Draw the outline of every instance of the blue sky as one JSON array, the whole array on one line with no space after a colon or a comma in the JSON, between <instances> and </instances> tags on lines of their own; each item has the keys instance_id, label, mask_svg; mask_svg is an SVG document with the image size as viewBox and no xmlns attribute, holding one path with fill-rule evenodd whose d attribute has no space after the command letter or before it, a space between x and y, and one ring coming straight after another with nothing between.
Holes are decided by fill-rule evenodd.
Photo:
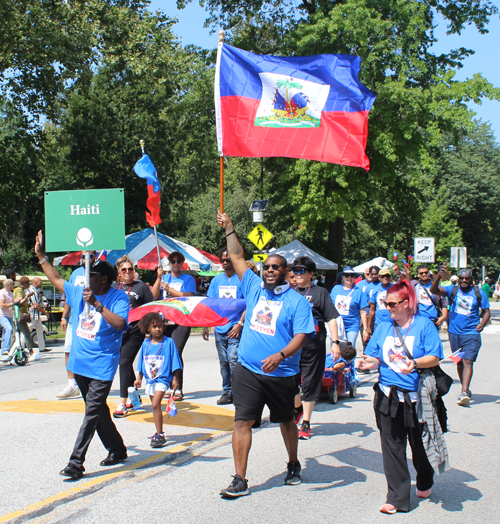
<instances>
[{"instance_id":1,"label":"blue sky","mask_svg":"<svg viewBox=\"0 0 500 524\"><path fill-rule=\"evenodd\" d=\"M496 65L498 61L496 55L500 46L500 18L496 17L490 22L488 35L480 35L474 27L467 28L460 36L446 36L446 22L442 19L436 19L437 26L436 35L438 41L435 47L437 53L446 52L454 48L463 47L475 50L475 54L465 61L463 69L456 72L455 80L464 80L471 77L476 73L480 73L495 86L500 87L500 68ZM183 10L177 10L175 0L152 0L151 5L152 10L160 9L168 15L179 19L179 23L174 26L174 31L181 39L184 45L193 44L205 48L216 48L218 39L218 34L209 35L209 29L203 27L206 17L206 13L199 5L198 0L194 0ZM477 113L477 118L490 122L495 133L496 139L500 142L500 102L485 100L482 105L470 104L470 109ZM500 8L500 0L493 2Z\"/></svg>"}]
</instances>

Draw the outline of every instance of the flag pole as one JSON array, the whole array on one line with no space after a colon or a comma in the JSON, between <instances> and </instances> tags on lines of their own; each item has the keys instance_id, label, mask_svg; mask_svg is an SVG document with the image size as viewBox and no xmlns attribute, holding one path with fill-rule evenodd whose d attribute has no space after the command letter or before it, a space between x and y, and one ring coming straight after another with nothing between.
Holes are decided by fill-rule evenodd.
<instances>
[{"instance_id":1,"label":"flag pole","mask_svg":"<svg viewBox=\"0 0 500 524\"><path fill-rule=\"evenodd\" d=\"M224 212L224 208L223 210L224 204L224 157L220 155L220 204L219 208L222 214Z\"/></svg>"},{"instance_id":2,"label":"flag pole","mask_svg":"<svg viewBox=\"0 0 500 524\"><path fill-rule=\"evenodd\" d=\"M220 102L220 64L222 49L224 42L224 30L219 30L219 37L217 53L216 72L216 77L214 85L214 93L216 117L216 122L217 138L220 160L220 198L219 209L221 213L224 211L224 158L222 136L222 124Z\"/></svg>"},{"instance_id":3,"label":"flag pole","mask_svg":"<svg viewBox=\"0 0 500 524\"><path fill-rule=\"evenodd\" d=\"M161 258L159 244L157 233L156 225L153 226L157 251L158 261L158 267L162 266L161 262ZM143 156L145 154L144 147L145 145L145 141L141 139L139 142L142 152Z\"/></svg>"}]
</instances>

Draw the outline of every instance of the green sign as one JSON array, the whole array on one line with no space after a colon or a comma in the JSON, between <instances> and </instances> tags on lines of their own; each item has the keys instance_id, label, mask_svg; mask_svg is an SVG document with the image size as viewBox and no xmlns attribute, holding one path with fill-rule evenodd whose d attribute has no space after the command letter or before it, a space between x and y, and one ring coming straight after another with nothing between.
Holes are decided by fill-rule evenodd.
<instances>
[{"instance_id":1,"label":"green sign","mask_svg":"<svg viewBox=\"0 0 500 524\"><path fill-rule=\"evenodd\" d=\"M102 250L125 249L124 189L105 189L103 190L88 190L45 192L45 243L47 252L60 251Z\"/></svg>"}]
</instances>

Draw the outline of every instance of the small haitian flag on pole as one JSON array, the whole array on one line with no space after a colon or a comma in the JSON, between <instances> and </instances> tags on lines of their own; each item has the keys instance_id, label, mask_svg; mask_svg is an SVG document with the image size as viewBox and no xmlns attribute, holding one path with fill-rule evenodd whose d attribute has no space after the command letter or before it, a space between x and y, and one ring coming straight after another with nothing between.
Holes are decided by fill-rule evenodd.
<instances>
[{"instance_id":1,"label":"small haitian flag on pole","mask_svg":"<svg viewBox=\"0 0 500 524\"><path fill-rule=\"evenodd\" d=\"M136 162L134 169L135 173L141 178L145 178L147 181L148 193L147 206L150 213L146 212L146 219L150 226L153 227L161 223L160 213L161 201L161 187L157 175L156 168L148 155L143 154L140 160Z\"/></svg>"},{"instance_id":2,"label":"small haitian flag on pole","mask_svg":"<svg viewBox=\"0 0 500 524\"><path fill-rule=\"evenodd\" d=\"M358 80L361 58L356 56L327 54L304 57L281 57L255 54L222 43L218 50L215 84L215 98L217 137L220 156L267 157L285 157L309 159L369 169L369 161L365 153L368 131L367 118L376 96Z\"/></svg>"}]
</instances>

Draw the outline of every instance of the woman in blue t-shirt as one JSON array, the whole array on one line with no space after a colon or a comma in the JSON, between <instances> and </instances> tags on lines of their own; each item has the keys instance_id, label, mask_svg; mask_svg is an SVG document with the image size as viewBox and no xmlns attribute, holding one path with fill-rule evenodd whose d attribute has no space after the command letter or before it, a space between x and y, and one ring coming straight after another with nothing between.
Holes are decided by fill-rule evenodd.
<instances>
[{"instance_id":1,"label":"woman in blue t-shirt","mask_svg":"<svg viewBox=\"0 0 500 524\"><path fill-rule=\"evenodd\" d=\"M363 326L363 339L366 343L368 339L367 324L367 314L365 309L368 305L366 295L363 290L354 285L354 280L359 274L354 271L352 267L348 266L337 276L341 280L342 284L333 287L330 296L337 310L342 317L348 341L355 347L360 328L360 322Z\"/></svg>"},{"instance_id":2,"label":"woman in blue t-shirt","mask_svg":"<svg viewBox=\"0 0 500 524\"><path fill-rule=\"evenodd\" d=\"M171 273L165 274L162 268L158 268L158 274L157 279L152 289L153 296L158 300L161 294L163 299L178 297L187 297L196 295L196 284L193 276L181 273L185 260L185 256L181 253L176 251L171 253L168 258L171 268ZM191 327L187 326L181 326L170 322L165 329L165 335L172 338L175 343L181 359L182 365L185 366L182 357L183 350L191 333ZM183 368L179 372L179 389L174 391L167 391L166 396L174 395L175 400L183 400Z\"/></svg>"},{"instance_id":3,"label":"woman in blue t-shirt","mask_svg":"<svg viewBox=\"0 0 500 524\"><path fill-rule=\"evenodd\" d=\"M391 321L380 323L367 346L360 365L360 369L379 369L379 381L375 386L374 408L378 427L380 431L384 469L388 486L387 502L381 507L380 512L389 514L409 510L411 481L407 465L406 451L408 439L413 453L413 463L417 472L416 489L418 498L425 498L430 495L433 482L434 471L428 460L422 440L422 428L419 424L415 409L419 382L418 368L430 368L436 366L443 357L443 347L437 331L430 320L417 314L418 304L414 289L408 281L404 280L390 288L385 299L384 304L391 316ZM410 359L406 354L405 347L414 358Z\"/></svg>"}]
</instances>

